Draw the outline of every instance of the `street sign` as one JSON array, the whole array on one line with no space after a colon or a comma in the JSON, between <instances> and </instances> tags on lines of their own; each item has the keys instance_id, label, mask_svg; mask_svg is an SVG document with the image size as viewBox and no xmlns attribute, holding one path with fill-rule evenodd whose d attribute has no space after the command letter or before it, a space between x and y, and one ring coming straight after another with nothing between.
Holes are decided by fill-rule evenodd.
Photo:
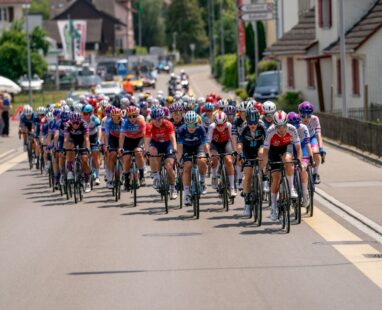
<instances>
[{"instance_id":1,"label":"street sign","mask_svg":"<svg viewBox=\"0 0 382 310\"><path fill-rule=\"evenodd\" d=\"M116 64L117 70L117 75L118 75L122 76L127 75L128 71L127 73L127 62L119 62Z\"/></svg>"},{"instance_id":2,"label":"street sign","mask_svg":"<svg viewBox=\"0 0 382 310\"><path fill-rule=\"evenodd\" d=\"M241 12L245 13L260 12L272 12L273 10L273 3L265 3L263 4L245 4L240 7Z\"/></svg>"},{"instance_id":3,"label":"street sign","mask_svg":"<svg viewBox=\"0 0 382 310\"><path fill-rule=\"evenodd\" d=\"M269 20L273 19L273 12L253 12L251 13L246 13L241 16L241 19L244 21L254 21Z\"/></svg>"}]
</instances>

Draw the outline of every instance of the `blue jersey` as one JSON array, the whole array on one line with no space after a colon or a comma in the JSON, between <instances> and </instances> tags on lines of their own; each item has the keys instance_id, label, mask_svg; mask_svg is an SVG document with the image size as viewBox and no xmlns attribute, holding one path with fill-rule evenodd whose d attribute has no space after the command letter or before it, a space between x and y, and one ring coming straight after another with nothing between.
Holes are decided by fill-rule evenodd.
<instances>
[{"instance_id":1,"label":"blue jersey","mask_svg":"<svg viewBox=\"0 0 382 310\"><path fill-rule=\"evenodd\" d=\"M65 134L66 122L63 122L61 119L57 121L56 124L55 132L57 133L58 132L59 137L62 138L63 138Z\"/></svg>"},{"instance_id":2,"label":"blue jersey","mask_svg":"<svg viewBox=\"0 0 382 310\"><path fill-rule=\"evenodd\" d=\"M178 143L178 144L182 144L187 147L193 147L201 145L206 143L207 142L207 138L205 130L201 125L197 124L197 128L196 128L195 132L191 133L188 131L186 125L181 126L177 131Z\"/></svg>"},{"instance_id":3,"label":"blue jersey","mask_svg":"<svg viewBox=\"0 0 382 310\"><path fill-rule=\"evenodd\" d=\"M118 124L115 124L113 121L113 119L109 119L106 123L106 133L115 137L119 138L121 132L122 122L121 120Z\"/></svg>"},{"instance_id":4,"label":"blue jersey","mask_svg":"<svg viewBox=\"0 0 382 310\"><path fill-rule=\"evenodd\" d=\"M35 117L36 117L35 113L33 113L30 118L28 118L23 114L21 114L20 119L20 125L24 126L25 127L31 128L31 127L34 123Z\"/></svg>"}]
</instances>

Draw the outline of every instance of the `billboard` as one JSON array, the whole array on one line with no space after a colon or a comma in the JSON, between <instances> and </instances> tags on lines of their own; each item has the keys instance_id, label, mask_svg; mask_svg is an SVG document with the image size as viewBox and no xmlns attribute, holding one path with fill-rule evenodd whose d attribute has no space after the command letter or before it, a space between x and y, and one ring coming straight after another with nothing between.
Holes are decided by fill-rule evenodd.
<instances>
[{"instance_id":1,"label":"billboard","mask_svg":"<svg viewBox=\"0 0 382 310\"><path fill-rule=\"evenodd\" d=\"M85 60L86 52L86 42L87 24L85 20L59 20L57 22L61 40L64 56L66 60L74 60L77 62L82 62Z\"/></svg>"}]
</instances>

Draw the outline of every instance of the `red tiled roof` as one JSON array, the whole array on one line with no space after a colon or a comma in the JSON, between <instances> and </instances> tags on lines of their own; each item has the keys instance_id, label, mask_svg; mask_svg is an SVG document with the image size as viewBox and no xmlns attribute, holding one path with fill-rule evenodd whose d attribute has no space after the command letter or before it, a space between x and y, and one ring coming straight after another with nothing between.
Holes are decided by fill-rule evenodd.
<instances>
[{"instance_id":1,"label":"red tiled roof","mask_svg":"<svg viewBox=\"0 0 382 310\"><path fill-rule=\"evenodd\" d=\"M312 9L300 17L298 24L285 34L277 41L265 51L264 55L287 55L306 54L309 48L316 43L315 16L315 11L316 10Z\"/></svg>"}]
</instances>

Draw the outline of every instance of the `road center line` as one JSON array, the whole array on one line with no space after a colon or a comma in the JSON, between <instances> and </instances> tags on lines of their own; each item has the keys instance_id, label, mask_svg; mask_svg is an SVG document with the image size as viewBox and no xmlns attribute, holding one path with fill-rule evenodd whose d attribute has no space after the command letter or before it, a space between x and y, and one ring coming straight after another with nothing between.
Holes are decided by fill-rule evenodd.
<instances>
[{"instance_id":1,"label":"road center line","mask_svg":"<svg viewBox=\"0 0 382 310\"><path fill-rule=\"evenodd\" d=\"M0 159L7 156L8 155L16 151L14 150L16 149L12 149L4 153L0 154Z\"/></svg>"},{"instance_id":2,"label":"road center line","mask_svg":"<svg viewBox=\"0 0 382 310\"><path fill-rule=\"evenodd\" d=\"M382 289L382 260L377 258L368 258L371 256L380 254L378 251L368 244L356 243L363 240L348 230L336 221L319 209L315 207L314 215L313 217L305 218L304 221L306 223L316 232L327 241L333 242L350 241L356 241L355 243L341 244L333 244L332 246L342 255L356 267L369 279L381 289Z\"/></svg>"}]
</instances>

